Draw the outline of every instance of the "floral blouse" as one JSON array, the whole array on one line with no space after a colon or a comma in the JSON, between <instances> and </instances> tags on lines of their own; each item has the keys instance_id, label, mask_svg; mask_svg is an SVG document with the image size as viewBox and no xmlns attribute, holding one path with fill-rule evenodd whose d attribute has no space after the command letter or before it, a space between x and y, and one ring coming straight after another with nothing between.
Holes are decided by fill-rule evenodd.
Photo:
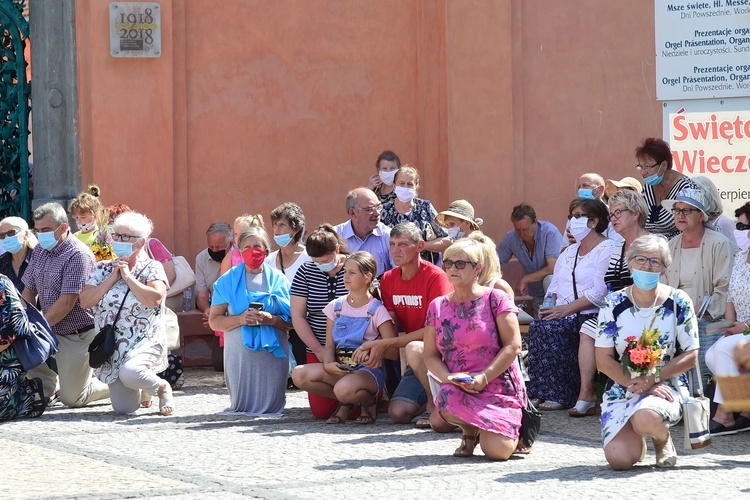
<instances>
[{"instance_id":1,"label":"floral blouse","mask_svg":"<svg viewBox=\"0 0 750 500\"><path fill-rule=\"evenodd\" d=\"M448 236L444 229L435 223L435 219L438 214L432 203L428 200L424 200L419 198L415 198L413 208L411 212L407 214L403 214L399 213L395 206L395 200L384 203L381 215L381 221L387 226L391 228L400 223L407 222L413 222L422 232L422 236L425 241L429 241L438 238ZM422 258L434 264L439 263L440 254L436 252L424 251L420 254Z\"/></svg>"},{"instance_id":2,"label":"floral blouse","mask_svg":"<svg viewBox=\"0 0 750 500\"><path fill-rule=\"evenodd\" d=\"M163 305L151 307L143 305L132 292L128 293L118 320L114 323L118 311L128 288L124 280L120 279L111 287L94 308L96 330L98 331L106 325L115 323L117 349L111 359L96 370L96 375L102 382L110 384L118 378L120 365L137 354L146 351L154 353L158 360L152 368L156 373L167 369L166 332L160 320L163 313ZM155 281L162 281L167 285L167 277L161 264L153 259L144 258L138 260L131 272L143 284ZM86 285L97 286L109 278L113 269L112 261L98 262Z\"/></svg>"},{"instance_id":3,"label":"floral blouse","mask_svg":"<svg viewBox=\"0 0 750 500\"><path fill-rule=\"evenodd\" d=\"M730 278L727 298L727 302L731 302L734 306L736 313L737 321L746 322L750 321L750 265L748 262L748 253L750 249L738 252L735 256L733 267Z\"/></svg>"},{"instance_id":4,"label":"floral blouse","mask_svg":"<svg viewBox=\"0 0 750 500\"><path fill-rule=\"evenodd\" d=\"M30 325L24 313L24 309L16 289L12 282L7 276L0 274L0 346L4 346L13 342L17 337L26 338L30 337L32 333Z\"/></svg>"}]
</instances>

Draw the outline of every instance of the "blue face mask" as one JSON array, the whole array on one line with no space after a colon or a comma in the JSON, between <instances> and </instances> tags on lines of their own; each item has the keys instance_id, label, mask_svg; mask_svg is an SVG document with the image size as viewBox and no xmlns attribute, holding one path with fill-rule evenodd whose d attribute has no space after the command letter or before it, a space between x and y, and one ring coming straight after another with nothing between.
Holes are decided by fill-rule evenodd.
<instances>
[{"instance_id":1,"label":"blue face mask","mask_svg":"<svg viewBox=\"0 0 750 500\"><path fill-rule=\"evenodd\" d=\"M285 247L291 242L292 238L291 233L286 233L288 234L274 235L274 240L279 247Z\"/></svg>"},{"instance_id":2,"label":"blue face mask","mask_svg":"<svg viewBox=\"0 0 750 500\"><path fill-rule=\"evenodd\" d=\"M645 178L644 177L644 181L648 186L653 186L657 185L661 183L663 179L663 175L659 175L659 173L660 167L655 174L652 175Z\"/></svg>"},{"instance_id":3,"label":"blue face mask","mask_svg":"<svg viewBox=\"0 0 750 500\"><path fill-rule=\"evenodd\" d=\"M650 290L656 287L659 282L660 278L660 274L658 273L634 269L631 274L634 284L639 288L643 290Z\"/></svg>"},{"instance_id":4,"label":"blue face mask","mask_svg":"<svg viewBox=\"0 0 750 500\"><path fill-rule=\"evenodd\" d=\"M21 250L24 244L20 241L18 233L17 235L7 237L2 240L2 245L5 251L14 254Z\"/></svg>"},{"instance_id":5,"label":"blue face mask","mask_svg":"<svg viewBox=\"0 0 750 500\"><path fill-rule=\"evenodd\" d=\"M58 241L54 234L56 230L53 231L37 233L37 238L41 247L46 250L50 251L57 245Z\"/></svg>"},{"instance_id":6,"label":"blue face mask","mask_svg":"<svg viewBox=\"0 0 750 500\"><path fill-rule=\"evenodd\" d=\"M335 257L331 262L324 264L322 264L315 262L315 264L321 272L327 273L331 271L336 267L337 263L337 259Z\"/></svg>"},{"instance_id":7,"label":"blue face mask","mask_svg":"<svg viewBox=\"0 0 750 500\"><path fill-rule=\"evenodd\" d=\"M112 247L112 249L117 257L130 257L133 252L133 243L127 242L122 242L114 241Z\"/></svg>"},{"instance_id":8,"label":"blue face mask","mask_svg":"<svg viewBox=\"0 0 750 500\"><path fill-rule=\"evenodd\" d=\"M595 199L595 197L593 193L593 189L589 188L580 188L577 194L579 198L591 199Z\"/></svg>"}]
</instances>

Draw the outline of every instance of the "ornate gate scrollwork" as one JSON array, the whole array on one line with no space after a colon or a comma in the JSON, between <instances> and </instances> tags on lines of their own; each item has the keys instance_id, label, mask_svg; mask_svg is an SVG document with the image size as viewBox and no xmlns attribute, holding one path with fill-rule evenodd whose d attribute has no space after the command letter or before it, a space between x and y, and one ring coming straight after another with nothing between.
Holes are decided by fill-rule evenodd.
<instances>
[{"instance_id":1,"label":"ornate gate scrollwork","mask_svg":"<svg viewBox=\"0 0 750 500\"><path fill-rule=\"evenodd\" d=\"M11 215L19 216L30 221L29 144L30 83L27 79L27 63L24 52L29 34L28 24L23 12L27 0L0 0L0 218Z\"/></svg>"}]
</instances>

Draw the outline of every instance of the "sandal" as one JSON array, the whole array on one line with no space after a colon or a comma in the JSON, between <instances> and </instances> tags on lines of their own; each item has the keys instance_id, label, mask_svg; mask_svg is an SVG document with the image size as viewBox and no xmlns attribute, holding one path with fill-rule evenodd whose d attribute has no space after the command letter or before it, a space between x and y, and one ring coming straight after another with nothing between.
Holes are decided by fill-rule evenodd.
<instances>
[{"instance_id":1,"label":"sandal","mask_svg":"<svg viewBox=\"0 0 750 500\"><path fill-rule=\"evenodd\" d=\"M656 467L672 467L676 465L677 457L676 451L670 434L667 441L661 450L656 450Z\"/></svg>"},{"instance_id":2,"label":"sandal","mask_svg":"<svg viewBox=\"0 0 750 500\"><path fill-rule=\"evenodd\" d=\"M38 418L43 414L47 407L47 401L44 395L42 379L38 378L35 378L28 381L29 394L34 394L35 398L31 405L31 410L28 416L30 418Z\"/></svg>"},{"instance_id":3,"label":"sandal","mask_svg":"<svg viewBox=\"0 0 750 500\"><path fill-rule=\"evenodd\" d=\"M463 434L461 440L461 445L454 451L453 456L456 457L465 458L472 457L474 453L474 449L479 442L480 437L478 433L474 435L469 435Z\"/></svg>"},{"instance_id":4,"label":"sandal","mask_svg":"<svg viewBox=\"0 0 750 500\"><path fill-rule=\"evenodd\" d=\"M432 412L424 411L418 418L415 423L415 427L419 429L431 429L430 418Z\"/></svg>"},{"instance_id":5,"label":"sandal","mask_svg":"<svg viewBox=\"0 0 750 500\"><path fill-rule=\"evenodd\" d=\"M147 390L141 389L140 393L140 406L144 408L150 408L152 403L152 396L145 391Z\"/></svg>"},{"instance_id":6,"label":"sandal","mask_svg":"<svg viewBox=\"0 0 750 500\"><path fill-rule=\"evenodd\" d=\"M377 415L377 396L373 396L373 402L369 403L365 403L361 404L362 412L360 416L355 420L355 423L366 425L372 424L375 422ZM371 408L375 408L374 412L369 411Z\"/></svg>"},{"instance_id":7,"label":"sandal","mask_svg":"<svg viewBox=\"0 0 750 500\"><path fill-rule=\"evenodd\" d=\"M540 410L549 411L553 411L562 410L566 408L560 403L553 401L551 401L547 400L539 405L538 408Z\"/></svg>"},{"instance_id":8,"label":"sandal","mask_svg":"<svg viewBox=\"0 0 750 500\"><path fill-rule=\"evenodd\" d=\"M521 444L520 439L516 448L512 454L519 455L525 455L530 454L531 450L532 452L532 447L526 447L522 442Z\"/></svg>"},{"instance_id":9,"label":"sandal","mask_svg":"<svg viewBox=\"0 0 750 500\"><path fill-rule=\"evenodd\" d=\"M574 407L568 410L568 415L572 417L583 417L596 415L597 411L596 402L585 401L579 400Z\"/></svg>"},{"instance_id":10,"label":"sandal","mask_svg":"<svg viewBox=\"0 0 750 500\"><path fill-rule=\"evenodd\" d=\"M164 416L169 415L174 411L174 401L171 387L169 383L165 383L163 387L159 389L158 395L159 399L159 413Z\"/></svg>"},{"instance_id":11,"label":"sandal","mask_svg":"<svg viewBox=\"0 0 750 500\"><path fill-rule=\"evenodd\" d=\"M352 408L353 408L354 404L350 403L339 403L335 411L326 421L327 424L343 424L347 421L348 415ZM342 408L347 409L345 416L343 418L338 415Z\"/></svg>"}]
</instances>

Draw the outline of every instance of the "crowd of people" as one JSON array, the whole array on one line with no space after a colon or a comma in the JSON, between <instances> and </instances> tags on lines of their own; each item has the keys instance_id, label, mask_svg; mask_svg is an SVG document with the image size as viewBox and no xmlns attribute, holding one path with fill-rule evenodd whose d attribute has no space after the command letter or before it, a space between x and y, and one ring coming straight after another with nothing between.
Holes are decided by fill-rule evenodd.
<instances>
[{"instance_id":1,"label":"crowd of people","mask_svg":"<svg viewBox=\"0 0 750 500\"><path fill-rule=\"evenodd\" d=\"M530 203L520 203L509 216L513 228L496 244L480 230L483 223L468 200L456 200L439 212L429 200L418 198L420 173L389 150L380 154L366 186L350 190L344 202L349 219L336 225L325 223L308 232L302 207L288 201L270 212L270 232L261 214L237 216L233 226L217 220L206 231L206 247L195 259L195 304L205 323L221 340L230 414L282 416L289 387L307 391L312 416L329 424L371 424L386 410L392 422L442 432L462 431L455 457L472 457L477 444L488 459L500 460L531 451L519 441L523 410L529 401L544 411L566 410L574 418L600 415L605 460L615 469L628 469L646 457L646 437L652 437L657 467L674 466L677 458L669 427L681 419L681 400L688 392L686 373L698 365L705 377L736 374L750 368L750 349L743 338L750 333L750 202L736 211L736 223L724 216L718 189L706 178L691 178L674 171L669 145L651 137L638 146L634 154L643 183L634 177L606 180L594 172L580 175L568 209L568 222L562 230L539 218ZM109 398L116 414L131 414L158 397L158 412L169 416L177 406L172 391L183 382L180 357L168 351L168 309L179 309L179 261L152 235L152 221L122 204L103 208L95 186L72 201L68 210L53 202L35 209L33 230L22 218L8 217L0 222L0 420L39 416L57 400L70 408ZM23 304L38 305L60 344L58 353L31 369L21 365L13 343L35 333ZM724 408L720 389L710 431L715 437L750 430L750 411L736 414ZM88 349L96 334L109 325L115 329L116 347L101 367L90 368ZM515 257L524 273L513 285L503 279L501 267ZM519 304L532 316L524 349L519 321ZM648 342L652 359L644 365L638 345ZM605 381L603 392L597 390L597 372ZM72 233L68 218L74 219L79 231Z\"/></svg>"}]
</instances>

